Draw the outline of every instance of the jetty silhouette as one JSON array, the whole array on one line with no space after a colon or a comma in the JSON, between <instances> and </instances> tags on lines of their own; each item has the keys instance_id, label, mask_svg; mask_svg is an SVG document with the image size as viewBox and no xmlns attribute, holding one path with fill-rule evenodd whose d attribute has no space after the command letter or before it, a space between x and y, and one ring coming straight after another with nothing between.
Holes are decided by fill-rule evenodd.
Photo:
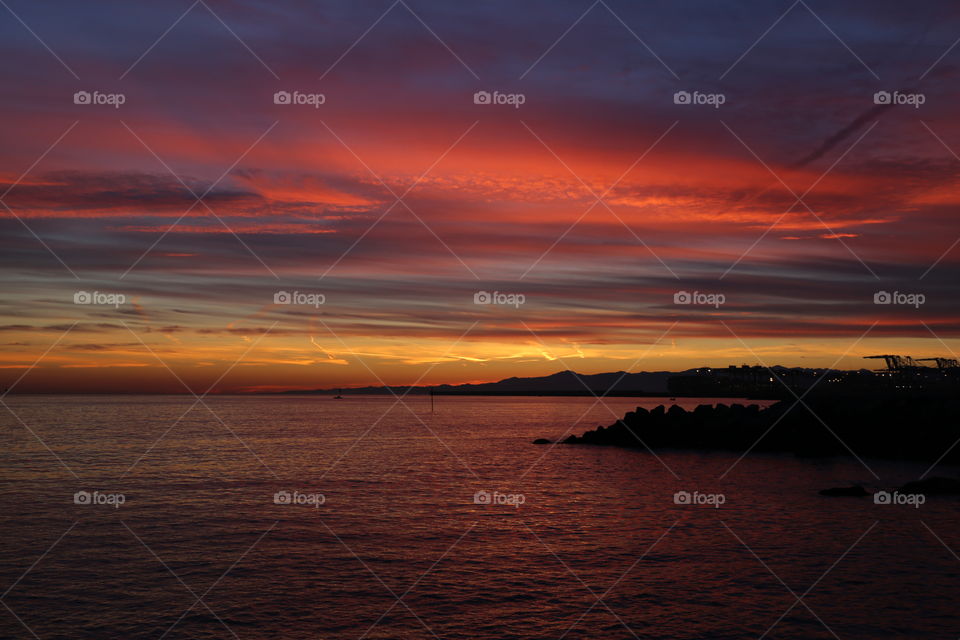
<instances>
[{"instance_id":1,"label":"jetty silhouette","mask_svg":"<svg viewBox=\"0 0 960 640\"><path fill-rule=\"evenodd\" d=\"M812 381L808 374L787 377L765 367L733 367L715 370L705 368L692 376L697 381L679 380L679 385L686 389L698 387L715 391L732 389L767 398L772 394L772 383L778 383L781 399L764 409L756 404L702 404L689 411L678 405L661 405L651 410L638 407L613 424L562 439L563 444L609 445L640 448L788 452L803 456L861 456L960 463L960 447L954 446L960 438L960 370L955 359L881 355L867 358L884 360L888 367L879 371L828 371ZM923 360L937 363L935 367L920 365Z\"/></svg>"}]
</instances>

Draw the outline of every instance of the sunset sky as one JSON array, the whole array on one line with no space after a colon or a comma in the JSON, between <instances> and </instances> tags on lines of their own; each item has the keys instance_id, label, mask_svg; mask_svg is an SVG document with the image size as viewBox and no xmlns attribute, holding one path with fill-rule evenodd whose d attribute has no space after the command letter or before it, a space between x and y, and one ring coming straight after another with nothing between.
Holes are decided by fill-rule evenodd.
<instances>
[{"instance_id":1,"label":"sunset sky","mask_svg":"<svg viewBox=\"0 0 960 640\"><path fill-rule=\"evenodd\" d=\"M711 1L351 2L102 2L95 13L76 3L11 0L0 11L0 132L2 278L0 385L23 391L223 392L391 384L485 381L559 371L678 370L696 366L759 363L798 366L876 367L861 357L879 352L941 357L959 351L960 123L955 115L960 85L959 7L939 2L748 2L722 7ZM478 291L523 294L522 306L474 304ZM720 306L674 304L679 291L723 295ZM322 305L274 304L279 291L324 295ZM523 104L475 104L477 91L522 94ZM878 291L923 295L922 304L873 304ZM323 104L274 104L277 91L324 96ZM122 94L123 104L75 104L74 93ZM76 293L123 294L123 304L75 304ZM723 95L723 105L674 103L679 92ZM875 104L878 91L922 98L922 104Z\"/></svg>"}]
</instances>

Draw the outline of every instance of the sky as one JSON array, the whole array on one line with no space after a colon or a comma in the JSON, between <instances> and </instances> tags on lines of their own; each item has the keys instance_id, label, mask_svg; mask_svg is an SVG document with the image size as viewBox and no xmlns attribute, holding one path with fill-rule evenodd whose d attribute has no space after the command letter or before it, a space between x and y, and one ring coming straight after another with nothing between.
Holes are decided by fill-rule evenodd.
<instances>
[{"instance_id":1,"label":"sky","mask_svg":"<svg viewBox=\"0 0 960 640\"><path fill-rule=\"evenodd\" d=\"M853 368L877 366L862 356L883 353L949 357L960 350L958 305L960 126L954 115L960 94L960 7L949 2L672 1L294 2L35 2L8 0L0 10L0 203L0 385L18 392L241 392L389 384L478 382L571 369L580 372L663 370L742 364Z\"/></svg>"}]
</instances>

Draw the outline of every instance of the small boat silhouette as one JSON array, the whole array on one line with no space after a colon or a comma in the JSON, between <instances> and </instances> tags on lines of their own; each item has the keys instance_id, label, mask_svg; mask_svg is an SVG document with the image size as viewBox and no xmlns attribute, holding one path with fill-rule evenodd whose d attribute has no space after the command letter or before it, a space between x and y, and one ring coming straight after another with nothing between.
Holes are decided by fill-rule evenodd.
<instances>
[{"instance_id":1,"label":"small boat silhouette","mask_svg":"<svg viewBox=\"0 0 960 640\"><path fill-rule=\"evenodd\" d=\"M338 389L338 393L337 394L333 399L343 399L341 394L342 390L343 389Z\"/></svg>"}]
</instances>

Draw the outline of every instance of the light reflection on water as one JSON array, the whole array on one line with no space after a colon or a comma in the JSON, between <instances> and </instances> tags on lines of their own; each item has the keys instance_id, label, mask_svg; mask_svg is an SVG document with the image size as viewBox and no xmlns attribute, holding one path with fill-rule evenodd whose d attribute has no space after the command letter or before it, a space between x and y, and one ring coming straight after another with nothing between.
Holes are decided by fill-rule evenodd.
<instances>
[{"instance_id":1,"label":"light reflection on water","mask_svg":"<svg viewBox=\"0 0 960 640\"><path fill-rule=\"evenodd\" d=\"M808 460L789 456L749 455L720 481L739 453L648 452L604 447L533 446L532 439L574 433L610 423L637 405L653 408L663 399L608 398L595 407L593 398L438 398L433 415L426 397L408 397L406 409L387 397L217 397L206 400L226 426L201 405L176 422L194 401L187 397L8 397L11 407L80 479L76 479L10 413L3 417L3 537L0 546L0 585L13 587L3 600L40 638L165 638L337 638L477 638L560 638L684 638L757 638L776 622L769 638L956 637L959 562L937 539L960 552L956 499L932 498L919 509L816 495L821 488L861 483L869 488L895 486L919 476L928 465L870 461L879 483L854 459ZM722 507L674 504L676 491L724 495ZM123 505L73 504L73 494L82 491L124 495ZM9 611L1 611L0 637L32 637ZM324 496L324 503L274 504L277 491ZM475 504L477 491L524 497L521 504ZM778 618L807 590L867 531L865 535L782 620ZM67 530L60 542L17 583L17 579ZM688 409L701 401L679 400Z\"/></svg>"}]
</instances>

